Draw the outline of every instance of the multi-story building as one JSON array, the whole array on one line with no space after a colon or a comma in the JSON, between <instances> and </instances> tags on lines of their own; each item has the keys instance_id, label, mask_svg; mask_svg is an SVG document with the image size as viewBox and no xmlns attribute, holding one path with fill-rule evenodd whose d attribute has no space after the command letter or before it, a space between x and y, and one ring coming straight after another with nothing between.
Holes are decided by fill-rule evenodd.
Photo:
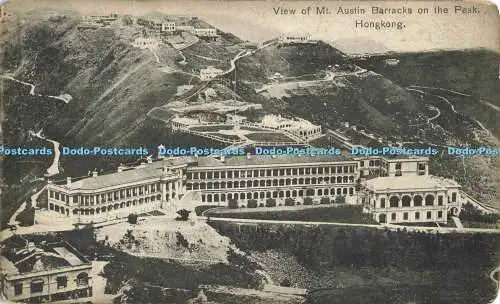
<instances>
[{"instance_id":1,"label":"multi-story building","mask_svg":"<svg viewBox=\"0 0 500 304\"><path fill-rule=\"evenodd\" d=\"M201 38L204 38L214 40L218 37L217 30L216 28L194 28L194 31L195 35Z\"/></svg>"},{"instance_id":2,"label":"multi-story building","mask_svg":"<svg viewBox=\"0 0 500 304\"><path fill-rule=\"evenodd\" d=\"M292 134L293 135L300 138L301 140L308 141L318 138L322 135L322 130L320 125L315 125L307 120L301 119L289 119L271 114L264 116L261 122L261 125L268 128L272 128L278 130L282 130Z\"/></svg>"},{"instance_id":3,"label":"multi-story building","mask_svg":"<svg viewBox=\"0 0 500 304\"><path fill-rule=\"evenodd\" d=\"M312 39L312 37L310 33L289 33L279 36L278 42L281 44L292 44L317 43L317 41Z\"/></svg>"},{"instance_id":4,"label":"multi-story building","mask_svg":"<svg viewBox=\"0 0 500 304\"><path fill-rule=\"evenodd\" d=\"M199 158L197 165L189 168L187 172L187 179L186 190L201 191L202 203L224 203L231 199L236 199L244 203L249 199L254 199L263 201L269 198L274 198L279 202L289 198L301 200L305 197L316 199L322 197L348 196L353 197L356 192L356 184L358 177L358 161L338 156L291 156L277 157L250 155L246 156L213 158L209 157Z\"/></svg>"},{"instance_id":5,"label":"multi-story building","mask_svg":"<svg viewBox=\"0 0 500 304\"><path fill-rule=\"evenodd\" d=\"M159 41L155 38L151 38L139 37L141 38L136 38L133 43L133 46L136 47L143 49L155 49L159 47Z\"/></svg>"},{"instance_id":6,"label":"multi-story building","mask_svg":"<svg viewBox=\"0 0 500 304\"><path fill-rule=\"evenodd\" d=\"M257 155L227 157L189 157L167 158L154 162L150 161L135 168L118 167L118 172L100 175L93 172L91 177L75 180L68 178L66 184L48 183L48 209L64 215L78 223L100 222L125 217L132 213L141 213L159 209L169 209L173 211L182 208L180 200L186 193L198 198L196 204L225 204L231 199L235 199L244 206L250 198L263 201L273 197L279 204L288 198L301 202L306 196L316 200L325 197L334 199L338 196L344 196L347 202L357 203L360 181L386 174L385 163L393 164L393 159L377 158L355 158L344 156L313 156L285 155L279 156ZM405 169L400 171L402 176L418 177L421 172L427 173L427 169L423 170L421 164L427 164L428 158L399 158L398 160ZM368 175L360 176L368 166L371 171Z\"/></svg>"},{"instance_id":7,"label":"multi-story building","mask_svg":"<svg viewBox=\"0 0 500 304\"><path fill-rule=\"evenodd\" d=\"M157 16L150 16L148 17L142 17L137 19L137 24L150 28L152 30L157 33L170 33L175 31L176 29L176 25L175 21L170 20L166 18Z\"/></svg>"},{"instance_id":8,"label":"multi-story building","mask_svg":"<svg viewBox=\"0 0 500 304\"><path fill-rule=\"evenodd\" d=\"M49 181L48 188L48 209L70 217L76 222L81 223L99 222L127 216L131 213L141 213L164 208L175 199L185 194L185 170L190 161L186 159L171 159L145 164L135 168L126 168L121 165L116 173L101 175L94 171L91 176L75 181L68 177L66 184L56 184Z\"/></svg>"},{"instance_id":9,"label":"multi-story building","mask_svg":"<svg viewBox=\"0 0 500 304\"><path fill-rule=\"evenodd\" d=\"M82 256L79 252L66 242L48 243L43 242L37 246L30 242L15 244L11 240L8 247L3 246L0 258L0 265L4 274L2 282L3 295L10 301L34 303L83 298L92 296L92 290L91 263Z\"/></svg>"},{"instance_id":10,"label":"multi-story building","mask_svg":"<svg viewBox=\"0 0 500 304\"><path fill-rule=\"evenodd\" d=\"M421 157L416 156L407 158L395 157L381 157L359 158L360 178L365 178L383 176L424 175L428 175L428 157Z\"/></svg>"},{"instance_id":11,"label":"multi-story building","mask_svg":"<svg viewBox=\"0 0 500 304\"><path fill-rule=\"evenodd\" d=\"M452 180L429 175L416 175L413 173L402 176L388 176L371 179L363 182L362 191L360 195L360 199L366 211L372 213L375 220L382 223L428 222L447 223L447 214L458 215L460 211L461 201L459 193L460 185Z\"/></svg>"}]
</instances>

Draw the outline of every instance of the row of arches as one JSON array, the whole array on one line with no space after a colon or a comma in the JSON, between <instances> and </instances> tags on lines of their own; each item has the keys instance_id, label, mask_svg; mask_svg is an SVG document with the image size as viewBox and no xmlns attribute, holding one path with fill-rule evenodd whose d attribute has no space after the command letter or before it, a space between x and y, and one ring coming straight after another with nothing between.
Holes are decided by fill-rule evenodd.
<instances>
[{"instance_id":1,"label":"row of arches","mask_svg":"<svg viewBox=\"0 0 500 304\"><path fill-rule=\"evenodd\" d=\"M317 196L354 195L355 191L354 187L344 187L342 188L311 189L268 191L242 192L226 193L214 193L202 194L202 202L225 202L226 200L233 199L241 200L250 199L284 198L291 198L312 196L311 197Z\"/></svg>"},{"instance_id":2,"label":"row of arches","mask_svg":"<svg viewBox=\"0 0 500 304\"><path fill-rule=\"evenodd\" d=\"M404 207L411 207L424 206L422 205L429 206L435 206L436 197L432 194L428 194L424 196L419 194L413 196L407 195L400 196L396 195L389 196L389 207L393 208ZM438 205L443 205L443 197L438 195ZM381 198L381 208L385 208L385 198Z\"/></svg>"},{"instance_id":3,"label":"row of arches","mask_svg":"<svg viewBox=\"0 0 500 304\"><path fill-rule=\"evenodd\" d=\"M199 182L188 183L187 190L195 190L216 189L239 188L264 187L296 185L302 185L330 183L332 184L339 183L355 183L355 176L339 176L337 177L319 177L305 178L271 179L251 180L243 181Z\"/></svg>"}]
</instances>

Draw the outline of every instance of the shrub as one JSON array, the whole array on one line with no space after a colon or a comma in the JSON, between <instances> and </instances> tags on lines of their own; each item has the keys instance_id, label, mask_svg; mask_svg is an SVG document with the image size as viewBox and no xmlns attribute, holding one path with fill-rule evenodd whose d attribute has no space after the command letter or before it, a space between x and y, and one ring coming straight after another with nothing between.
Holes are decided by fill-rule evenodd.
<instances>
[{"instance_id":1,"label":"shrub","mask_svg":"<svg viewBox=\"0 0 500 304\"><path fill-rule=\"evenodd\" d=\"M128 223L133 224L137 224L138 215L134 213L130 213L132 214L129 214L127 219Z\"/></svg>"},{"instance_id":2,"label":"shrub","mask_svg":"<svg viewBox=\"0 0 500 304\"><path fill-rule=\"evenodd\" d=\"M313 199L310 197L305 197L304 200L304 205L312 205L313 203Z\"/></svg>"},{"instance_id":3,"label":"shrub","mask_svg":"<svg viewBox=\"0 0 500 304\"><path fill-rule=\"evenodd\" d=\"M276 200L272 198L268 198L266 201L266 207L275 207L276 205Z\"/></svg>"},{"instance_id":4,"label":"shrub","mask_svg":"<svg viewBox=\"0 0 500 304\"><path fill-rule=\"evenodd\" d=\"M283 279L280 283L280 286L286 287L290 287L291 285L291 283L288 278Z\"/></svg>"},{"instance_id":5,"label":"shrub","mask_svg":"<svg viewBox=\"0 0 500 304\"><path fill-rule=\"evenodd\" d=\"M345 196L337 196L335 199L335 203L338 204L342 204L346 203L346 200Z\"/></svg>"},{"instance_id":6,"label":"shrub","mask_svg":"<svg viewBox=\"0 0 500 304\"><path fill-rule=\"evenodd\" d=\"M322 197L320 200L320 204L330 204L330 199L327 197Z\"/></svg>"},{"instance_id":7,"label":"shrub","mask_svg":"<svg viewBox=\"0 0 500 304\"><path fill-rule=\"evenodd\" d=\"M257 200L253 199L249 199L251 200L248 200L247 207L250 208L256 208L258 205Z\"/></svg>"},{"instance_id":8,"label":"shrub","mask_svg":"<svg viewBox=\"0 0 500 304\"><path fill-rule=\"evenodd\" d=\"M185 209L182 209L176 212L179 216L176 219L176 220L181 221L187 221L191 212Z\"/></svg>"},{"instance_id":9,"label":"shrub","mask_svg":"<svg viewBox=\"0 0 500 304\"><path fill-rule=\"evenodd\" d=\"M232 198L228 200L228 208L233 209L237 209L238 207L238 201L236 199Z\"/></svg>"},{"instance_id":10,"label":"shrub","mask_svg":"<svg viewBox=\"0 0 500 304\"><path fill-rule=\"evenodd\" d=\"M291 198L287 198L286 200L285 198L285 206L293 206L295 205L295 201Z\"/></svg>"},{"instance_id":11,"label":"shrub","mask_svg":"<svg viewBox=\"0 0 500 304\"><path fill-rule=\"evenodd\" d=\"M177 230L176 235L177 240L176 244L179 248L180 247L188 248L189 244L189 243L182 234L178 231Z\"/></svg>"}]
</instances>

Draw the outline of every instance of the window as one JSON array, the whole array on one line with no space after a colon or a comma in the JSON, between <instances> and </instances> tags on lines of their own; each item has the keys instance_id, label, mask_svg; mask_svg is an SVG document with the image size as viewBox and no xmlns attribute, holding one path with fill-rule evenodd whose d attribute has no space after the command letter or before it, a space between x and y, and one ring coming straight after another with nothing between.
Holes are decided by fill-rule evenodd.
<instances>
[{"instance_id":1,"label":"window","mask_svg":"<svg viewBox=\"0 0 500 304\"><path fill-rule=\"evenodd\" d=\"M83 272L77 275L77 285L80 286L84 285L88 285L88 274ZM208 202L211 202L211 196L208 196Z\"/></svg>"},{"instance_id":2,"label":"window","mask_svg":"<svg viewBox=\"0 0 500 304\"><path fill-rule=\"evenodd\" d=\"M444 196L440 195L438 197L438 205L441 206L443 205L443 197Z\"/></svg>"},{"instance_id":3,"label":"window","mask_svg":"<svg viewBox=\"0 0 500 304\"><path fill-rule=\"evenodd\" d=\"M395 196L391 196L389 200L390 204L390 207L395 208L395 207L399 207L399 197Z\"/></svg>"},{"instance_id":4,"label":"window","mask_svg":"<svg viewBox=\"0 0 500 304\"><path fill-rule=\"evenodd\" d=\"M44 281L41 279L36 279L31 282L30 289L31 293L35 293L42 292L43 290Z\"/></svg>"},{"instance_id":5,"label":"window","mask_svg":"<svg viewBox=\"0 0 500 304\"><path fill-rule=\"evenodd\" d=\"M360 163L360 167L364 167L364 161L361 161Z\"/></svg>"},{"instance_id":6,"label":"window","mask_svg":"<svg viewBox=\"0 0 500 304\"><path fill-rule=\"evenodd\" d=\"M397 170L401 170L401 163L396 163L395 166L396 171Z\"/></svg>"},{"instance_id":7,"label":"window","mask_svg":"<svg viewBox=\"0 0 500 304\"><path fill-rule=\"evenodd\" d=\"M422 206L422 202L423 200L422 196L418 195L415 195L413 201L414 199L414 206Z\"/></svg>"},{"instance_id":8,"label":"window","mask_svg":"<svg viewBox=\"0 0 500 304\"><path fill-rule=\"evenodd\" d=\"M23 290L23 286L22 282L18 282L20 283L15 283L14 286L14 293L16 296L21 295Z\"/></svg>"},{"instance_id":9,"label":"window","mask_svg":"<svg viewBox=\"0 0 500 304\"><path fill-rule=\"evenodd\" d=\"M404 220L408 220L408 213L406 212L403 214L403 218Z\"/></svg>"},{"instance_id":10,"label":"window","mask_svg":"<svg viewBox=\"0 0 500 304\"><path fill-rule=\"evenodd\" d=\"M420 219L420 213L419 212L415 212L415 219L418 220Z\"/></svg>"},{"instance_id":11,"label":"window","mask_svg":"<svg viewBox=\"0 0 500 304\"><path fill-rule=\"evenodd\" d=\"M432 215L431 211L428 211L427 214L427 219L431 219Z\"/></svg>"},{"instance_id":12,"label":"window","mask_svg":"<svg viewBox=\"0 0 500 304\"><path fill-rule=\"evenodd\" d=\"M58 289L62 288L66 288L67 286L67 276L60 276L56 278L57 283L57 287Z\"/></svg>"},{"instance_id":13,"label":"window","mask_svg":"<svg viewBox=\"0 0 500 304\"><path fill-rule=\"evenodd\" d=\"M438 211L438 218L442 218L443 214L443 212L442 211Z\"/></svg>"},{"instance_id":14,"label":"window","mask_svg":"<svg viewBox=\"0 0 500 304\"><path fill-rule=\"evenodd\" d=\"M385 198L381 198L381 203L380 204L381 208L385 208L386 206L386 199Z\"/></svg>"},{"instance_id":15,"label":"window","mask_svg":"<svg viewBox=\"0 0 500 304\"><path fill-rule=\"evenodd\" d=\"M391 216L391 220L396 220L396 213L392 213Z\"/></svg>"},{"instance_id":16,"label":"window","mask_svg":"<svg viewBox=\"0 0 500 304\"><path fill-rule=\"evenodd\" d=\"M452 202L456 202L457 200L457 195L455 191L453 194L452 192Z\"/></svg>"}]
</instances>

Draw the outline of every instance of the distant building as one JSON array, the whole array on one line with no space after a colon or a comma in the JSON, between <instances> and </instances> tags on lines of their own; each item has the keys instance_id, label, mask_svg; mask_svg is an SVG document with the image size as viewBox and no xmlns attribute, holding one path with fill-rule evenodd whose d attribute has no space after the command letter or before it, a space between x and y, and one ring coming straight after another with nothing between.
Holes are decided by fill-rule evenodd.
<instances>
[{"instance_id":1,"label":"distant building","mask_svg":"<svg viewBox=\"0 0 500 304\"><path fill-rule=\"evenodd\" d=\"M202 81L206 81L214 78L222 74L223 72L223 70L216 68L212 66L209 66L205 69L201 69L200 72L200 78Z\"/></svg>"},{"instance_id":2,"label":"distant building","mask_svg":"<svg viewBox=\"0 0 500 304\"><path fill-rule=\"evenodd\" d=\"M279 37L278 42L281 44L295 44L300 43L298 44L309 43L317 43L317 41L316 40L312 40L312 38L311 34L307 33L287 33L289 34L284 34Z\"/></svg>"},{"instance_id":3,"label":"distant building","mask_svg":"<svg viewBox=\"0 0 500 304\"><path fill-rule=\"evenodd\" d=\"M452 180L434 176L426 175L416 176L407 175L403 176L391 176L374 178L363 182L360 197L365 211L371 213L374 219L381 223L429 222L446 223L448 213L454 215L458 215L460 211L461 201L459 191L460 185Z\"/></svg>"},{"instance_id":4,"label":"distant building","mask_svg":"<svg viewBox=\"0 0 500 304\"><path fill-rule=\"evenodd\" d=\"M226 117L226 122L229 124L233 124L240 123L246 121L246 117L234 114L227 114Z\"/></svg>"},{"instance_id":5,"label":"distant building","mask_svg":"<svg viewBox=\"0 0 500 304\"><path fill-rule=\"evenodd\" d=\"M159 44L159 42L157 39L153 38L146 38L140 37L142 38L136 38L133 44L134 47L137 47L143 49L149 49L153 48L154 49L158 48Z\"/></svg>"},{"instance_id":6,"label":"distant building","mask_svg":"<svg viewBox=\"0 0 500 304\"><path fill-rule=\"evenodd\" d=\"M144 26L149 28L155 32L159 33L163 33L167 32L170 33L175 31L176 29L176 22L163 17L142 17L137 19L137 24Z\"/></svg>"},{"instance_id":7,"label":"distant building","mask_svg":"<svg viewBox=\"0 0 500 304\"><path fill-rule=\"evenodd\" d=\"M4 274L2 288L2 292L9 301L36 303L82 298L92 296L91 270L93 266L79 252L66 242L50 243L42 243L36 247L34 243L26 242L27 243L2 248L3 252L0 258L0 265Z\"/></svg>"},{"instance_id":8,"label":"distant building","mask_svg":"<svg viewBox=\"0 0 500 304\"><path fill-rule=\"evenodd\" d=\"M94 22L99 23L108 23L117 20L119 16L118 14L109 14L105 15L88 15L84 17L85 20Z\"/></svg>"},{"instance_id":9,"label":"distant building","mask_svg":"<svg viewBox=\"0 0 500 304\"><path fill-rule=\"evenodd\" d=\"M308 121L303 119L290 119L284 118L279 115L265 115L261 122L262 126L279 130L283 130L288 132L307 141L320 137L322 134L321 126L315 125Z\"/></svg>"},{"instance_id":10,"label":"distant building","mask_svg":"<svg viewBox=\"0 0 500 304\"><path fill-rule=\"evenodd\" d=\"M218 37L217 30L216 28L195 28L195 35L201 38L205 38L209 39L214 40Z\"/></svg>"},{"instance_id":11,"label":"distant building","mask_svg":"<svg viewBox=\"0 0 500 304\"><path fill-rule=\"evenodd\" d=\"M183 31L188 32L194 34L195 34L195 30L194 26L188 25L177 25L176 28L177 31Z\"/></svg>"}]
</instances>

